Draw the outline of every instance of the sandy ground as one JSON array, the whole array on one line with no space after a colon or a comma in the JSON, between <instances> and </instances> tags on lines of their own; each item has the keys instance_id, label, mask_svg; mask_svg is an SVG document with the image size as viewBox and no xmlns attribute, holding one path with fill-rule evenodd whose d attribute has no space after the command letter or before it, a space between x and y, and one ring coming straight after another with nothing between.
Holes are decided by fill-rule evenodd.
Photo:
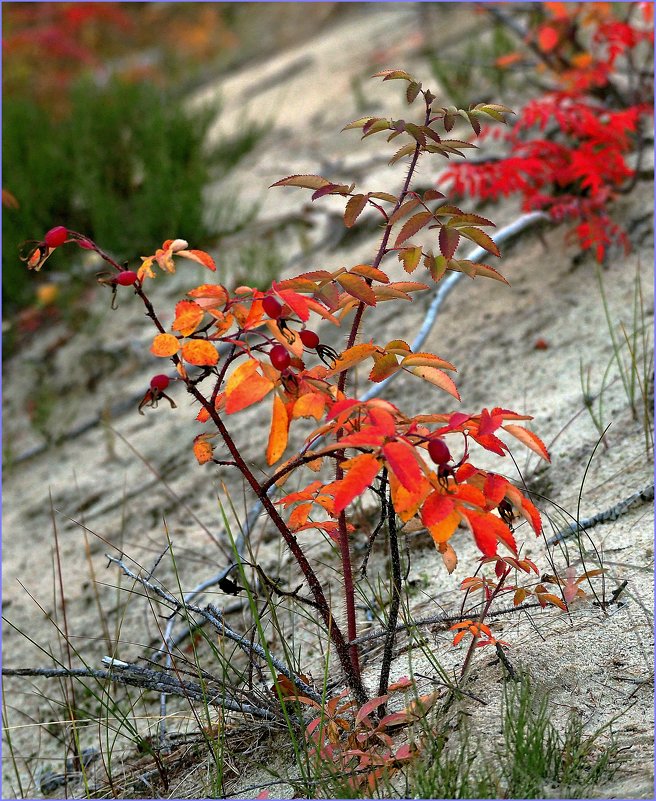
<instances>
[{"instance_id":1,"label":"sandy ground","mask_svg":"<svg viewBox=\"0 0 656 801\"><path fill-rule=\"evenodd\" d=\"M66 628L77 653L72 662L97 667L113 641L120 640L115 657L136 661L157 640L158 622L146 602L105 562L104 553L122 552L149 570L172 540L181 588L189 589L226 566L229 552L217 498L227 500L210 468L197 468L190 447L198 429L185 396L174 392L179 407L136 414L136 403L120 404L144 393L146 376L162 368L147 351L153 331L130 299L110 313L108 293L94 289L89 295L89 315L75 334L64 320L39 332L4 365L3 656L5 667L50 666L49 651L64 662L58 630ZM531 426L549 446L553 461L546 470L517 445L512 452L530 488L537 492L549 535L575 516L579 497L582 517L604 510L650 483L653 457L646 450L642 417L633 416L613 362L613 350L592 260L564 244L565 228L529 232L505 250L500 266L512 287L481 279L460 282L441 311L424 347L456 363L462 409L474 411L497 405L535 416ZM256 230L280 249L294 270L348 266L371 258L375 229L348 240L335 222L339 204L313 205L301 190L266 190L273 181L292 173L320 173L370 189L394 191L401 178L374 146L338 129L362 114L353 82L384 66L402 66L436 87L425 62L414 54L429 30L423 13L405 4L380 5L342 21L316 39L204 89L191 103L220 91L225 110L213 135L232 134L251 120L268 120L269 130L261 148L224 181L208 188L208 210L234 190L242 203L260 201ZM590 733L611 722L627 761L612 784L599 788L599 797L649 798L653 796L653 509L645 503L614 522L592 529L580 553L575 546L547 550L543 541L519 530L527 554L549 573L548 554L560 570L569 562L580 571L604 565L607 596L626 579L622 602L603 612L590 595L574 604L570 615L553 609L503 618L494 631L510 643L512 664L529 672L537 689L552 696L554 722L562 723L573 710ZM64 771L65 752L60 687L55 681L4 679L4 703L21 785L5 745L3 798L39 794L39 779ZM637 273L641 276L646 314L641 323L652 332L652 184L641 181L616 212L632 237L632 254L613 253L602 273L614 335L621 336L620 323L630 328ZM413 615L422 617L460 608L459 582L475 570L477 553L467 534L456 534L459 567L449 577L426 534L410 536ZM471 688L486 704L472 700L463 706L484 741L497 731L503 671L485 652L477 654ZM423 321L428 301L422 297L412 304L391 306L366 322L363 335L411 340ZM425 385L400 379L385 396L409 412L452 410L450 399ZM171 307L187 288L207 280L201 269L185 263L172 278L158 278L151 295L157 308ZM261 566L292 577L288 558L277 539L258 526L251 539ZM233 432L249 460L261 468L257 411L236 417ZM582 400L581 368L590 375L590 392L597 396L608 367L603 395L603 425L611 424L603 445ZM483 23L464 10L450 12L456 35L444 29L430 30L436 44L452 44L461 35L483 35ZM400 92L396 86L363 83L374 113L399 115ZM464 649L451 649L449 634L437 629L430 633L434 653L447 673L461 665ZM239 275L238 255L246 237L226 241L216 254L221 282ZM434 672L421 652L410 650L396 658L391 678L414 672L427 676ZM208 768L197 763L168 795L192 797L202 791ZM247 768L236 759L229 794L263 781L252 762ZM336 562L330 548L307 537L308 555L324 562L326 580L334 579ZM46 398L50 446L29 418L30 402ZM240 519L251 506L239 482L221 472ZM149 703L132 711L143 733L154 731L157 705ZM374 689L380 648L364 647L367 684ZM519 209L509 203L484 211L501 225L517 218ZM157 566L158 579L174 589L178 583L168 556ZM82 747L97 746L98 724L81 729ZM71 784L45 794L81 796L84 786ZM307 650L307 671L320 671L320 653ZM420 179L431 186L440 165L421 170ZM180 730L194 726L183 705L169 707L181 711ZM386 568L382 555L371 562L373 571ZM125 750L125 764L134 765L134 755ZM92 276L94 264L79 265ZM70 435L87 422L85 433ZM505 474L517 477L510 462Z\"/></svg>"}]
</instances>

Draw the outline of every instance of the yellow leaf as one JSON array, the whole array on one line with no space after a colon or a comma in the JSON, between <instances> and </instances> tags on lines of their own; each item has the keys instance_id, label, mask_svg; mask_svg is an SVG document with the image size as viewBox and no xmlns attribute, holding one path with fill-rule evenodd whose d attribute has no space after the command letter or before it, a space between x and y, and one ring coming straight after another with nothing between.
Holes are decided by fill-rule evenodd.
<instances>
[{"instance_id":1,"label":"yellow leaf","mask_svg":"<svg viewBox=\"0 0 656 801\"><path fill-rule=\"evenodd\" d=\"M173 334L159 334L154 337L150 350L155 356L164 357L168 357L177 353L180 348L180 342Z\"/></svg>"},{"instance_id":2,"label":"yellow leaf","mask_svg":"<svg viewBox=\"0 0 656 801\"><path fill-rule=\"evenodd\" d=\"M396 356L392 353L388 353L386 354L375 358L375 363L373 368L369 375L369 380L377 383L382 381L400 369Z\"/></svg>"},{"instance_id":3,"label":"yellow leaf","mask_svg":"<svg viewBox=\"0 0 656 801\"><path fill-rule=\"evenodd\" d=\"M200 366L210 366L215 365L218 361L219 355L217 350L208 340L193 339L188 341L183 345L181 354L183 359L188 363Z\"/></svg>"},{"instance_id":4,"label":"yellow leaf","mask_svg":"<svg viewBox=\"0 0 656 801\"><path fill-rule=\"evenodd\" d=\"M372 344L359 344L345 350L337 360L334 367L327 371L326 377L332 376L352 367L379 350Z\"/></svg>"}]
</instances>

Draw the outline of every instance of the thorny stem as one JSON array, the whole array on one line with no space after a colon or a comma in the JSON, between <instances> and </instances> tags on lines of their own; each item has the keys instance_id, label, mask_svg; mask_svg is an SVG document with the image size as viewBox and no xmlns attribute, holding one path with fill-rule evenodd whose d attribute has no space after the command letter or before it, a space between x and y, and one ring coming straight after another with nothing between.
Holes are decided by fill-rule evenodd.
<instances>
[{"instance_id":1,"label":"thorny stem","mask_svg":"<svg viewBox=\"0 0 656 801\"><path fill-rule=\"evenodd\" d=\"M383 501L387 515L387 520L390 550L392 587L387 626L387 635L385 641L379 684L378 695L382 696L387 689L392 661L394 643L396 635L396 627L400 605L402 584L400 556L399 552L395 510L392 503L390 491L388 496ZM381 705L383 714L385 705Z\"/></svg>"},{"instance_id":2,"label":"thorny stem","mask_svg":"<svg viewBox=\"0 0 656 801\"><path fill-rule=\"evenodd\" d=\"M349 685L353 690L359 702L363 703L368 699L360 675L350 658L350 648L334 619L320 583L294 535L289 529L263 487L257 480L246 463L216 409L194 386L187 385L188 392L194 396L206 410L218 429L235 462L237 467L249 484L271 520L280 532L308 583L311 592L317 604L318 610L328 630L335 647L340 663L346 675Z\"/></svg>"},{"instance_id":3,"label":"thorny stem","mask_svg":"<svg viewBox=\"0 0 656 801\"><path fill-rule=\"evenodd\" d=\"M342 563L348 638L351 642L357 638L357 629L355 603L355 596L350 549L345 513L343 510L338 519L339 546ZM420 153L420 146L417 142L403 186L390 217L399 209L408 193ZM357 337L366 304L361 301L357 307L345 349L353 346ZM388 219L380 245L372 265L374 269L378 268L387 251L387 246L393 226ZM350 654L355 674L360 676L357 646L350 645ZM344 393L347 379L348 369L340 374L338 385L338 395ZM334 480L339 481L344 478L344 470L338 461ZM424 125L428 125L430 120L431 106L424 95L426 108ZM341 432L337 430L335 439L339 439ZM371 286L371 279L364 279Z\"/></svg>"}]
</instances>

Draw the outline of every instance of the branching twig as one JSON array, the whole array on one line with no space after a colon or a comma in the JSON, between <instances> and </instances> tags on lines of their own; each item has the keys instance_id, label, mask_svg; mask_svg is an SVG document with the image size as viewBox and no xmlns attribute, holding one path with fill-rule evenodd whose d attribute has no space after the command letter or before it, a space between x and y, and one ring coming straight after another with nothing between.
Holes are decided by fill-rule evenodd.
<instances>
[{"instance_id":1,"label":"branching twig","mask_svg":"<svg viewBox=\"0 0 656 801\"><path fill-rule=\"evenodd\" d=\"M251 643L247 637L236 632L225 623L221 610L210 604L205 608L189 603L181 601L165 590L153 584L130 569L122 559L106 554L107 559L121 568L125 575L141 584L144 588L152 592L167 604L172 607L175 613L183 612L199 615L216 628L220 635L225 636L237 643L247 654L251 658L255 655L266 660L268 655L259 644ZM269 653L269 658L277 670L297 685L307 696L320 703L323 698L315 690L290 670L285 663Z\"/></svg>"}]
</instances>

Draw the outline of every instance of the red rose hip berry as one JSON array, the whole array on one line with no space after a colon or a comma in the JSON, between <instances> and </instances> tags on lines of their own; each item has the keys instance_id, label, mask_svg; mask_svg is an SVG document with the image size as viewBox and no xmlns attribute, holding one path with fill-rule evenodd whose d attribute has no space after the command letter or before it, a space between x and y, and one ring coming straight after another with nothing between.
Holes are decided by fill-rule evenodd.
<instances>
[{"instance_id":1,"label":"red rose hip berry","mask_svg":"<svg viewBox=\"0 0 656 801\"><path fill-rule=\"evenodd\" d=\"M266 296L262 301L262 306L265 313L272 319L278 319L281 315L283 306L272 296Z\"/></svg>"},{"instance_id":2,"label":"red rose hip berry","mask_svg":"<svg viewBox=\"0 0 656 801\"><path fill-rule=\"evenodd\" d=\"M442 439L437 438L429 441L428 448L429 456L435 464L442 465L446 464L452 459L448 448Z\"/></svg>"},{"instance_id":3,"label":"red rose hip berry","mask_svg":"<svg viewBox=\"0 0 656 801\"><path fill-rule=\"evenodd\" d=\"M56 226L51 229L45 234L44 241L49 248L55 248L64 244L68 238L68 230L63 226Z\"/></svg>"},{"instance_id":4,"label":"red rose hip berry","mask_svg":"<svg viewBox=\"0 0 656 801\"><path fill-rule=\"evenodd\" d=\"M120 272L116 278L116 283L122 286L127 286L134 285L137 280L138 280L138 276L136 272L131 270L127 270Z\"/></svg>"},{"instance_id":5,"label":"red rose hip berry","mask_svg":"<svg viewBox=\"0 0 656 801\"><path fill-rule=\"evenodd\" d=\"M280 345L275 345L269 352L270 361L275 368L281 372L288 368L291 362L291 358L290 355L284 346Z\"/></svg>"},{"instance_id":6,"label":"red rose hip berry","mask_svg":"<svg viewBox=\"0 0 656 801\"><path fill-rule=\"evenodd\" d=\"M304 345L308 348L312 349L316 348L320 341L319 336L314 332L310 330L302 330L299 334L301 340Z\"/></svg>"},{"instance_id":7,"label":"red rose hip berry","mask_svg":"<svg viewBox=\"0 0 656 801\"><path fill-rule=\"evenodd\" d=\"M170 380L168 376L164 374L159 374L152 377L150 381L150 388L153 390L162 391L166 389L170 384Z\"/></svg>"}]
</instances>

